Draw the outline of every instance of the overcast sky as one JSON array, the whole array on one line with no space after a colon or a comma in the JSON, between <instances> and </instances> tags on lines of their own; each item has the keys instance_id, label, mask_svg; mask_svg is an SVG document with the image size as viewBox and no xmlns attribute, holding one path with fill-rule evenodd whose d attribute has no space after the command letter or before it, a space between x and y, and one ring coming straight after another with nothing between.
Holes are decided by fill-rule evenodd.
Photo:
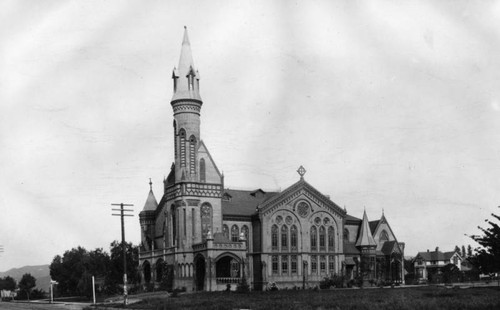
<instances>
[{"instance_id":1,"label":"overcast sky","mask_svg":"<svg viewBox=\"0 0 500 310\"><path fill-rule=\"evenodd\" d=\"M361 217L365 207L370 220L379 219L383 210L398 240L406 243L406 256L437 247L452 251L455 245L474 244L465 234L474 234L500 203L500 1L141 1L32 1L1 1L0 6L0 243L5 249L0 255L0 271L25 265L49 264L54 256L79 245L89 249L105 247L120 236L120 218L111 216L111 203L134 203L135 217L126 219L126 238L138 245L140 239L139 214L146 200L151 177L157 201L162 197L162 181L173 161L172 94L171 70L178 64L184 25L188 27L195 65L201 74L202 116L201 136L224 175L226 187L269 190L284 189L299 180L296 170L301 164L308 170L304 179L354 216Z\"/></svg>"}]
</instances>

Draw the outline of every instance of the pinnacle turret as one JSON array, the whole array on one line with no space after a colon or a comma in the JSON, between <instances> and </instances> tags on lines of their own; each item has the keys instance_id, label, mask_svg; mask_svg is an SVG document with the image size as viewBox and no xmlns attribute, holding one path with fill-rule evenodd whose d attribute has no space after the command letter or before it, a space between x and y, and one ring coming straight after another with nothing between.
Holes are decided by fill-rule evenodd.
<instances>
[{"instance_id":1,"label":"pinnacle turret","mask_svg":"<svg viewBox=\"0 0 500 310\"><path fill-rule=\"evenodd\" d=\"M187 27L185 27L183 40L182 43L181 53L178 67L173 69L172 75L174 82L174 94L172 99L172 103L179 100L188 99L193 99L201 102L201 98L199 92L199 76L198 72L195 68L191 50L191 47L187 31Z\"/></svg>"},{"instance_id":2,"label":"pinnacle turret","mask_svg":"<svg viewBox=\"0 0 500 310\"><path fill-rule=\"evenodd\" d=\"M375 241L371 232L368 219L366 214L366 210L365 210L363 215L363 219L361 225L359 236L355 245L358 246L375 246L377 245Z\"/></svg>"}]
</instances>

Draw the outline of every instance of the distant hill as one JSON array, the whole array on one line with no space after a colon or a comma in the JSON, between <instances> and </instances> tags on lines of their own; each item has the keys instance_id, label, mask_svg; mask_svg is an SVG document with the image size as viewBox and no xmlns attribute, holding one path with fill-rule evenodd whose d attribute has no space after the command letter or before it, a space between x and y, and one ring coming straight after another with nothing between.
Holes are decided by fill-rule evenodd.
<instances>
[{"instance_id":1,"label":"distant hill","mask_svg":"<svg viewBox=\"0 0 500 310\"><path fill-rule=\"evenodd\" d=\"M18 284L24 274L29 273L36 279L36 288L41 289L47 292L49 291L50 281L50 274L49 265L39 265L37 266L26 266L19 268L14 268L4 272L0 272L0 277L10 276L15 279Z\"/></svg>"}]
</instances>

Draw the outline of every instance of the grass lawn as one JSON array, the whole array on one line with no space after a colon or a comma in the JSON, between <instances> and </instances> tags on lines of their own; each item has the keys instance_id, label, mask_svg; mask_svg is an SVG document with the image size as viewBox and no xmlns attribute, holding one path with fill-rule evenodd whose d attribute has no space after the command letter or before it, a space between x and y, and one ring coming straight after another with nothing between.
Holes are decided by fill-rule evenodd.
<instances>
[{"instance_id":1,"label":"grass lawn","mask_svg":"<svg viewBox=\"0 0 500 310\"><path fill-rule=\"evenodd\" d=\"M430 287L367 289L346 290L344 289L312 291L308 290L302 291L287 290L270 292L252 292L246 293L224 292L210 292L182 294L177 297L145 297L141 302L129 305L129 309L153 309L157 310L166 309L260 309L403 309L500 309L500 291L498 287L458 289L428 286Z\"/></svg>"}]
</instances>

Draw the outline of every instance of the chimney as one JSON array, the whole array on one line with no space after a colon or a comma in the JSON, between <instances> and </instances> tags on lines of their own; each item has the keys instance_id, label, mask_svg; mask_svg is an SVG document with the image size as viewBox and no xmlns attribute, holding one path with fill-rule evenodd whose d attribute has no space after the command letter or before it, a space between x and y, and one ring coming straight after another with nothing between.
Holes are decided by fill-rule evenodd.
<instances>
[{"instance_id":1,"label":"chimney","mask_svg":"<svg viewBox=\"0 0 500 310\"><path fill-rule=\"evenodd\" d=\"M439 251L439 247L436 247L435 251L438 252Z\"/></svg>"},{"instance_id":2,"label":"chimney","mask_svg":"<svg viewBox=\"0 0 500 310\"><path fill-rule=\"evenodd\" d=\"M429 252L429 249L427 249L427 252Z\"/></svg>"}]
</instances>

